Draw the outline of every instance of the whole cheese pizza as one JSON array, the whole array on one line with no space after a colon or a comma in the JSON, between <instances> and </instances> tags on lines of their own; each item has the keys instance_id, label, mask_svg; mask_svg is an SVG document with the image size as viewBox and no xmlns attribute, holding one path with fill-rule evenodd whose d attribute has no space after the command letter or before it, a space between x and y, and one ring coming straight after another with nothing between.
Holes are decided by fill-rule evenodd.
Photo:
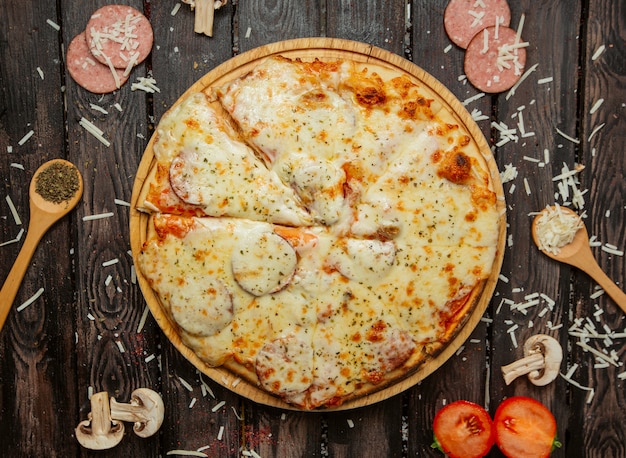
<instances>
[{"instance_id":1,"label":"whole cheese pizza","mask_svg":"<svg viewBox=\"0 0 626 458\"><path fill-rule=\"evenodd\" d=\"M400 380L443 349L463 326L494 267L502 220L487 161L469 132L433 91L399 70L344 59L304 60L272 55L238 78L188 94L164 115L156 129L153 146L154 159L137 200L138 210L150 214L146 238L137 259L141 271L186 345L208 366L222 367L299 409L332 407Z\"/></svg>"}]
</instances>

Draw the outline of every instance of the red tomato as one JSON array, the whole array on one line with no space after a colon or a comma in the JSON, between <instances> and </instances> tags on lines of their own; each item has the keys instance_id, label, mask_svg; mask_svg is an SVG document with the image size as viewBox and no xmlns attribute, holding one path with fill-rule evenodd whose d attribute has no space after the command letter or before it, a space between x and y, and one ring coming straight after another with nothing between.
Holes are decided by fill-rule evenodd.
<instances>
[{"instance_id":1,"label":"red tomato","mask_svg":"<svg viewBox=\"0 0 626 458\"><path fill-rule=\"evenodd\" d=\"M494 435L491 418L484 408L472 402L461 400L447 405L438 411L434 419L433 426L435 441L432 448L438 448L452 458L479 458L485 456L494 444Z\"/></svg>"},{"instance_id":2,"label":"red tomato","mask_svg":"<svg viewBox=\"0 0 626 458\"><path fill-rule=\"evenodd\" d=\"M556 421L550 410L537 400L521 396L516 396L507 399L500 404L494 417L495 440L500 450L509 458L533 458L548 457L553 449L561 445L556 439L557 426Z\"/></svg>"}]
</instances>

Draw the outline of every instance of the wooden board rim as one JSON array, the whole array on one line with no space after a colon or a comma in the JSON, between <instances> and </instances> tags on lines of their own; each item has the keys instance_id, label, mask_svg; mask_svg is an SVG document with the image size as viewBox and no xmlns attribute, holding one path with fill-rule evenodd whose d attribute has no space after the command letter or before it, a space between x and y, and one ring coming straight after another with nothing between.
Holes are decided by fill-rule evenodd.
<instances>
[{"instance_id":1,"label":"wooden board rim","mask_svg":"<svg viewBox=\"0 0 626 458\"><path fill-rule=\"evenodd\" d=\"M311 412L352 409L371 405L399 394L417 384L445 363L469 337L482 317L493 295L503 261L506 235L506 208L503 189L498 169L488 144L481 130L459 100L439 81L415 64L393 53L366 43L334 38L301 38L272 43L247 51L228 60L207 73L185 91L172 106L177 104L189 93L201 91L209 86L222 84L245 73L266 57L279 54L289 57L332 59L341 58L386 66L406 73L427 86L442 99L468 131L486 160L495 193L500 214L497 250L491 274L485 282L471 314L465 323L448 344L433 358L427 360L406 377L367 395L345 401L341 406ZM225 369L209 367L188 347L183 343L175 325L163 310L159 300L140 270L136 269L137 281L152 314L166 336L178 351L198 369L217 383L238 394L258 403L288 410L303 411L247 382ZM130 241L134 264L138 266L138 255L145 240L145 234L149 215L137 210L139 194L154 160L152 148L155 138L155 132L147 145L137 170L131 198L130 217Z\"/></svg>"}]
</instances>

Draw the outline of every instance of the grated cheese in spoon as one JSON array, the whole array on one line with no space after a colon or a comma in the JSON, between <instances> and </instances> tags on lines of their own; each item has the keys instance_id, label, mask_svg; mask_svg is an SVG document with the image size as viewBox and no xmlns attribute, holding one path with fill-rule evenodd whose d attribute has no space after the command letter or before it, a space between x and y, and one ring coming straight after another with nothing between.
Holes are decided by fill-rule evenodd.
<instances>
[{"instance_id":1,"label":"grated cheese in spoon","mask_svg":"<svg viewBox=\"0 0 626 458\"><path fill-rule=\"evenodd\" d=\"M547 206L545 210L538 219L535 227L538 243L541 250L557 255L562 247L572 242L576 233L583 225L581 218L577 215L570 214L562 211L560 206L557 204L553 207Z\"/></svg>"}]
</instances>

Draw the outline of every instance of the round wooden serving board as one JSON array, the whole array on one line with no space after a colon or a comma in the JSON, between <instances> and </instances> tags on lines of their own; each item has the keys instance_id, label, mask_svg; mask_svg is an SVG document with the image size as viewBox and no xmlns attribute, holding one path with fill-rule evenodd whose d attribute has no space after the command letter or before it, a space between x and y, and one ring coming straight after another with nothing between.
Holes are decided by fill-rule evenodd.
<instances>
[{"instance_id":1,"label":"round wooden serving board","mask_svg":"<svg viewBox=\"0 0 626 458\"><path fill-rule=\"evenodd\" d=\"M368 44L334 38L306 38L279 42L254 49L237 56L220 65L208 73L189 88L176 103L192 92L199 92L210 86L218 86L245 74L267 57L278 54L292 58L329 60L336 59L345 59L387 67L393 71L402 72L426 86L439 95L440 100L467 130L480 149L488 165L501 216L497 252L491 275L486 281L466 322L449 343L434 357L428 360L404 378L373 393L347 401L332 410L345 410L369 405L391 397L411 387L432 373L446 362L468 338L480 320L493 294L502 263L506 235L505 204L503 191L498 169L484 136L470 115L456 97L438 81L419 67L399 56ZM217 383L243 396L261 404L293 410L293 406L251 384L239 379L237 375L223 368L209 367L190 349L183 343L175 325L164 311L158 298L138 268L137 279L150 310L165 334L176 348L197 368ZM130 232L131 248L135 264L138 265L137 258L146 239L149 215L137 210L139 194L154 160L152 147L155 139L154 134L145 151L136 175L131 202Z\"/></svg>"}]
</instances>

